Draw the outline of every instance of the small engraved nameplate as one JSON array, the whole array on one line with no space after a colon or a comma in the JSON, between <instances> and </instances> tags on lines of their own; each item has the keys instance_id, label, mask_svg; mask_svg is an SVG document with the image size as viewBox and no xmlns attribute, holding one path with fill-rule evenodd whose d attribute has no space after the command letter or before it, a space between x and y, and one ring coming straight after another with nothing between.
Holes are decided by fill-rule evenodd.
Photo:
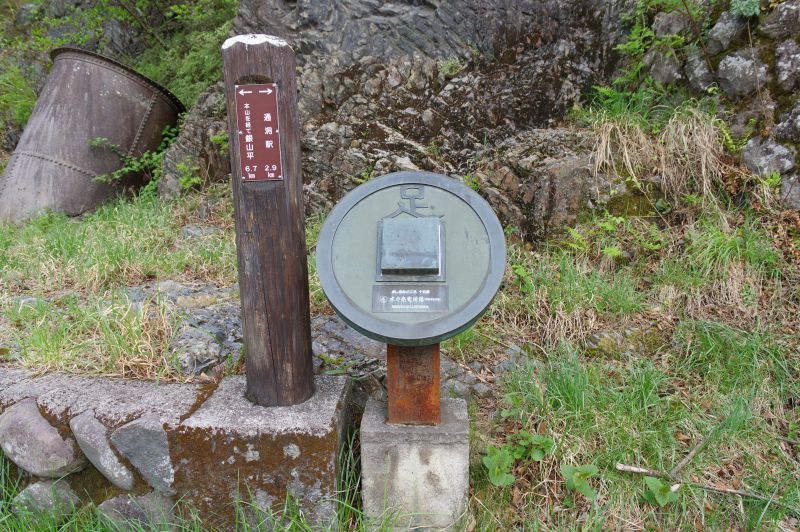
<instances>
[{"instance_id":1,"label":"small engraved nameplate","mask_svg":"<svg viewBox=\"0 0 800 532\"><path fill-rule=\"evenodd\" d=\"M448 289L447 285L434 285L406 284L398 285L381 284L373 286L373 300L372 311L388 313L412 313L445 312L449 310Z\"/></svg>"}]
</instances>

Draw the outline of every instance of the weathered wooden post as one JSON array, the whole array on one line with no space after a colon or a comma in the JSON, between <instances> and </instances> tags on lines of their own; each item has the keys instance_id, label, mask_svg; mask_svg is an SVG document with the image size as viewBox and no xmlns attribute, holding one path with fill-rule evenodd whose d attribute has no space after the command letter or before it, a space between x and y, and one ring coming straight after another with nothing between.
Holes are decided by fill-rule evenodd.
<instances>
[{"instance_id":1,"label":"weathered wooden post","mask_svg":"<svg viewBox=\"0 0 800 532\"><path fill-rule=\"evenodd\" d=\"M296 97L295 60L293 51L284 39L265 35L245 35L229 38L222 47L229 127L230 151L247 382L247 399L261 406L285 406L304 402L314 393L306 249L305 244L299 122Z\"/></svg>"}]
</instances>

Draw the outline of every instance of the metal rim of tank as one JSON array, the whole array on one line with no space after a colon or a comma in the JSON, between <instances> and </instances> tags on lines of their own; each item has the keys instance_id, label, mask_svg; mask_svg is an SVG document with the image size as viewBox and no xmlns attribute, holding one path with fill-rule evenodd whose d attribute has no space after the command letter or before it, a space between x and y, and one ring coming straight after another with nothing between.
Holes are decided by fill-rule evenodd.
<instances>
[{"instance_id":1,"label":"metal rim of tank","mask_svg":"<svg viewBox=\"0 0 800 532\"><path fill-rule=\"evenodd\" d=\"M50 54L51 59L55 62L58 56L67 53L73 53L82 56L86 56L101 61L105 67L115 67L117 71L135 81L157 91L176 110L178 115L186 111L186 107L176 96L163 86L136 71L130 67L120 62L98 53L73 46L61 46L52 50Z\"/></svg>"},{"instance_id":2,"label":"metal rim of tank","mask_svg":"<svg viewBox=\"0 0 800 532\"><path fill-rule=\"evenodd\" d=\"M506 246L503 228L489 203L476 192L446 176L424 171L399 171L376 178L350 191L332 210L320 232L316 254L317 272L324 292L334 310L348 324L366 336L387 343L410 346L427 345L445 340L460 333L472 326L490 306L502 282L506 264ZM361 201L382 188L404 183L415 183L438 187L459 197L477 214L486 229L490 239L490 261L489 270L479 291L465 305L443 317L427 322L411 325L388 322L372 316L352 303L337 282L332 266L332 244L334 235L345 216ZM319 243L328 243L320 247Z\"/></svg>"}]
</instances>

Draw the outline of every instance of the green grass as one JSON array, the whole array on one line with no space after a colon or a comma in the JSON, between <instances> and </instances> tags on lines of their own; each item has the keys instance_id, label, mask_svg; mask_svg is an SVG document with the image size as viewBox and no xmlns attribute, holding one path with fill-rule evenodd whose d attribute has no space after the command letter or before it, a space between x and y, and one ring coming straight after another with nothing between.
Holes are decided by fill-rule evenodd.
<instances>
[{"instance_id":1,"label":"green grass","mask_svg":"<svg viewBox=\"0 0 800 532\"><path fill-rule=\"evenodd\" d=\"M172 92L188 107L194 104L199 94L221 79L222 63L220 46L229 35L238 4L235 0L198 0L200 1L173 4L167 14L173 22L158 30L167 34L164 39L167 49L153 45L136 59L135 66L140 72L165 86Z\"/></svg>"},{"instance_id":2,"label":"green grass","mask_svg":"<svg viewBox=\"0 0 800 532\"><path fill-rule=\"evenodd\" d=\"M658 225L642 219L599 215L571 228L563 240L532 250L516 244L509 247L510 266L503 289L486 317L476 325L484 336L499 339L497 345L478 344L473 337L459 339L446 346L462 360L503 360L506 341L520 344L529 361L502 379L503 403L491 412L475 411L471 473L476 529L689 529L701 522L707 529L773 529L793 515L784 506L800 507L800 485L793 448L780 438L796 438L799 417L794 406L800 391L800 342L794 324L799 304L785 284L797 273L797 265L786 263L760 221L747 212L721 211L702 213L696 222L683 226ZM682 484L676 501L662 508L645 502L645 476L616 471L617 462L668 472L704 437L709 442L684 470L685 479L697 484L748 490L773 498L773 503L712 493L692 484ZM480 458L487 445L498 446L523 429L555 440L556 452L541 462L517 461L513 471L517 481L505 488L492 485ZM634 352L614 353L586 349L588 332L622 333L630 328L637 332ZM589 482L598 495L594 502L565 486L560 467L592 464L600 470ZM631 253L623 262L602 251L612 246Z\"/></svg>"},{"instance_id":3,"label":"green grass","mask_svg":"<svg viewBox=\"0 0 800 532\"><path fill-rule=\"evenodd\" d=\"M556 454L541 463L517 463L517 482L510 488L497 488L488 483L481 466L474 461L472 475L477 499L496 501L489 505L472 504L478 516L478 529L491 526L536 528L591 528L590 522L610 528L626 528L635 524L650 529L686 529L701 519L711 528L747 528L759 520L770 528L787 515L786 510L776 505L767 508L764 502L745 499L742 514L735 497L715 495L685 484L680 490L678 502L661 510L651 507L641 499L646 490L642 476L618 472L615 467L619 462L668 472L701 438L711 435L708 445L686 468L687 477L706 484L730 472L752 490L769 495L775 492L775 501L800 507L800 483L796 476L796 462L777 451L780 441L768 420L781 410L780 394L771 386L752 387L775 361L768 357L749 357L764 346L758 333L744 340L747 354L741 355L742 343L714 343L714 355L726 362L700 369L709 345L690 345L684 358L661 361L635 360L623 366L583 357L579 348L565 346L510 375L504 382L506 417L490 423L502 438L522 429L547 435L557 442ZM565 489L557 465L596 464L601 474L591 482L600 495L594 503ZM509 512L502 509L514 498L514 488L526 491L522 499ZM721 480L719 484L730 486L731 480Z\"/></svg>"},{"instance_id":4,"label":"green grass","mask_svg":"<svg viewBox=\"0 0 800 532\"><path fill-rule=\"evenodd\" d=\"M13 325L11 340L20 349L15 362L36 370L76 372L83 374L100 374L155 379L180 369L168 354L169 343L180 322L180 316L162 300L138 305L129 303L124 294L113 294L109 297L68 295L48 301L18 302L3 312L3 316ZM15 360L10 355L6 360Z\"/></svg>"},{"instance_id":5,"label":"green grass","mask_svg":"<svg viewBox=\"0 0 800 532\"><path fill-rule=\"evenodd\" d=\"M8 124L21 126L26 123L32 112L36 102L36 94L21 70L18 66L3 60L0 63L0 129L4 129Z\"/></svg>"},{"instance_id":6,"label":"green grass","mask_svg":"<svg viewBox=\"0 0 800 532\"><path fill-rule=\"evenodd\" d=\"M69 218L60 214L47 214L23 226L0 224L0 282L13 285L13 279L24 279L26 291L38 294L50 294L61 290L100 291L116 286L139 284L148 280L176 277L202 279L223 284L233 284L236 278L234 237L228 220L217 222L226 224L225 231L199 240L187 240L180 237L180 227L191 220L189 212L201 196L167 204L154 198L140 197L133 200L121 199L106 204L93 213L80 218ZM229 216L230 208L218 212L218 217Z\"/></svg>"}]
</instances>

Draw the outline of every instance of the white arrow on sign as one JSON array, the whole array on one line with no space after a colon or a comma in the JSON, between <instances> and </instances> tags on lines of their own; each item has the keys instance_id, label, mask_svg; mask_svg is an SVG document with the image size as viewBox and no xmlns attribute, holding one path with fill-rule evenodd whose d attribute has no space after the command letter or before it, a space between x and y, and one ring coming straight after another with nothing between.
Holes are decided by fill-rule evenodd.
<instances>
[{"instance_id":1,"label":"white arrow on sign","mask_svg":"<svg viewBox=\"0 0 800 532\"><path fill-rule=\"evenodd\" d=\"M260 90L257 92L262 93L271 94L273 91L271 89L267 89L265 90Z\"/></svg>"},{"instance_id":2,"label":"white arrow on sign","mask_svg":"<svg viewBox=\"0 0 800 532\"><path fill-rule=\"evenodd\" d=\"M243 96L245 94L250 94L253 92L251 91L246 91L243 89L242 88L239 92L239 94Z\"/></svg>"}]
</instances>

